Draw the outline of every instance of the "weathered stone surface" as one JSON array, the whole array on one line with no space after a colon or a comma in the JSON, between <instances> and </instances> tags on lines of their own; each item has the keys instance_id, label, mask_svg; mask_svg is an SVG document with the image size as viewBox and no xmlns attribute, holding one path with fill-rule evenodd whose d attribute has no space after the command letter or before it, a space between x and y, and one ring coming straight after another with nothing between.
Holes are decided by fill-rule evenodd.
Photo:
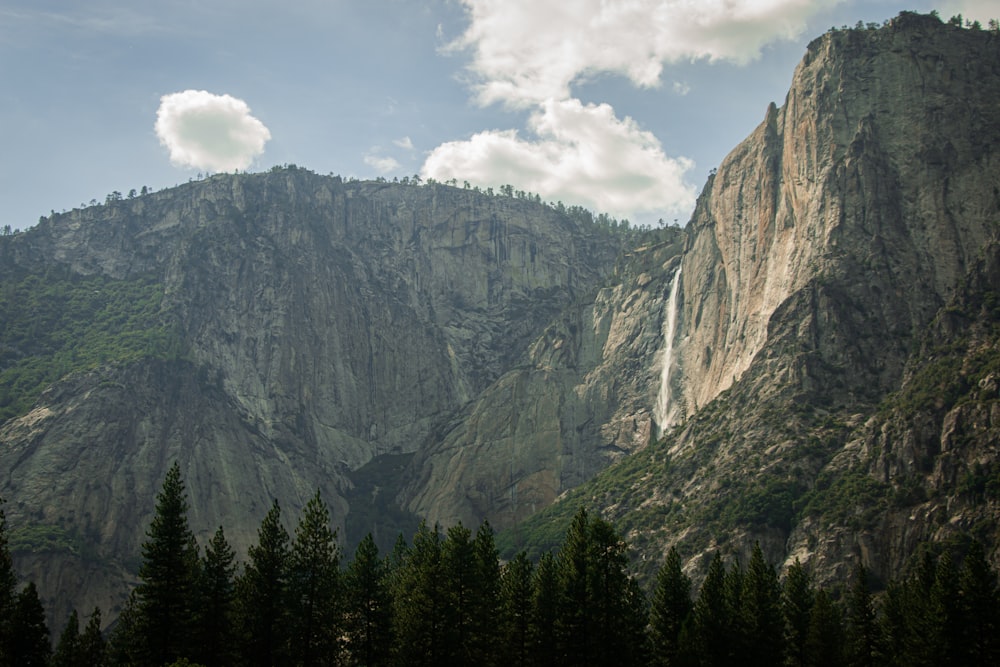
<instances>
[{"instance_id":1,"label":"weathered stone surface","mask_svg":"<svg viewBox=\"0 0 1000 667\"><path fill-rule=\"evenodd\" d=\"M194 529L207 536L221 523L240 552L255 539L257 527L272 498L279 498L291 526L302 503L320 487L340 527L349 508L343 498L350 472L379 454L413 452L428 434L520 360L551 319L576 300L594 292L611 272L624 239L594 225L583 225L541 204L434 184L419 187L376 183L346 183L297 168L256 175L222 175L151 195L53 217L2 245L4 268L61 265L83 274L100 272L122 279L152 275L163 285L162 316L180 340L185 362L117 366L62 380L41 398L34 412L0 427L0 495L9 498L11 525L46 525L77 536L84 551L101 561L113 560L102 595L122 594L121 573L134 565L157 491L171 461L178 460L188 486ZM48 559L31 556L29 578L44 579L44 568L63 569L64 553ZM42 594L89 607L61 578L60 589L42 588Z\"/></svg>"},{"instance_id":2,"label":"weathered stone surface","mask_svg":"<svg viewBox=\"0 0 1000 667\"><path fill-rule=\"evenodd\" d=\"M685 239L681 230L668 229L660 233L666 240L631 251L623 259L612 283L590 299L572 306L531 345L527 363L506 373L420 450L411 464L410 480L399 496L407 509L442 525L474 525L485 518L498 528L510 527L552 502L560 493L585 481L612 462L647 445L655 425L652 418L661 361L664 305Z\"/></svg>"}]
</instances>

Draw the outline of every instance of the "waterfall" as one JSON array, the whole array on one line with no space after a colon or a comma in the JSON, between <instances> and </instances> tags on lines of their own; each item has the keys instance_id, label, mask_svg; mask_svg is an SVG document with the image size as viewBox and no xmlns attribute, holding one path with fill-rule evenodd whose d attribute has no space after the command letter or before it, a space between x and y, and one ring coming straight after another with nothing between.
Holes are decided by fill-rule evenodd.
<instances>
[{"instance_id":1,"label":"waterfall","mask_svg":"<svg viewBox=\"0 0 1000 667\"><path fill-rule=\"evenodd\" d=\"M673 362L673 348L676 329L677 311L678 307L677 298L681 274L681 268L679 265L673 277L669 298L666 307L666 315L663 326L664 348L659 391L654 409L654 417L658 431L657 436L661 437L665 429L669 426L672 415L670 378Z\"/></svg>"}]
</instances>

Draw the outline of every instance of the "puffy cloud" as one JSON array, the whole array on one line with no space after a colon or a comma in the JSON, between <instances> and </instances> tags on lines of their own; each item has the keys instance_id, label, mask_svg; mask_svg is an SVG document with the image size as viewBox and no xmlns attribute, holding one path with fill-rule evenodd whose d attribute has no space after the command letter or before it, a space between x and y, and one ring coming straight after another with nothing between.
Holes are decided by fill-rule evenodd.
<instances>
[{"instance_id":1,"label":"puffy cloud","mask_svg":"<svg viewBox=\"0 0 1000 667\"><path fill-rule=\"evenodd\" d=\"M380 174L387 174L400 169L401 165L396 159L386 156L380 156L374 153L369 153L364 156L364 163L373 168Z\"/></svg>"},{"instance_id":2,"label":"puffy cloud","mask_svg":"<svg viewBox=\"0 0 1000 667\"><path fill-rule=\"evenodd\" d=\"M393 141L394 145L405 150L413 150L414 146L410 137L406 136L404 137Z\"/></svg>"},{"instance_id":3,"label":"puffy cloud","mask_svg":"<svg viewBox=\"0 0 1000 667\"><path fill-rule=\"evenodd\" d=\"M458 179L485 185L510 184L539 194L630 218L648 211L685 217L696 199L693 186L685 182L685 174L693 165L689 159L666 156L659 141L630 118L618 119L610 105L586 105L572 97L572 85L603 73L622 74L638 87L660 87L663 63L702 58L746 63L757 57L765 43L800 36L811 16L844 0L578 0L571 3L530 0L461 0L470 22L466 31L446 49L470 54L469 82L480 105L499 103L510 109L532 110L526 137L513 130L480 132L467 140L444 143L429 154L421 173L439 180ZM691 91L687 82L674 82L671 90L681 96Z\"/></svg>"},{"instance_id":4,"label":"puffy cloud","mask_svg":"<svg viewBox=\"0 0 1000 667\"><path fill-rule=\"evenodd\" d=\"M797 38L805 29L809 17L843 0L633 0L613 2L605 0L578 0L572 3L531 0L462 0L471 21L467 31L448 48L473 52L469 70L481 104L500 103L517 108L529 108L548 99L567 99L573 82L604 71L624 75L639 87L658 87L663 63L695 58L723 59L743 64L757 57L765 44L776 40Z\"/></svg>"},{"instance_id":5,"label":"puffy cloud","mask_svg":"<svg viewBox=\"0 0 1000 667\"><path fill-rule=\"evenodd\" d=\"M178 166L205 169L211 171L228 171L248 168L256 157L263 153L265 143L272 137L265 124L250 114L250 109L244 101L228 95L218 95L196 89L162 96L154 128L161 144L168 148L171 162Z\"/></svg>"},{"instance_id":6,"label":"puffy cloud","mask_svg":"<svg viewBox=\"0 0 1000 667\"><path fill-rule=\"evenodd\" d=\"M480 132L467 140L445 143L430 153L422 169L422 176L444 181L454 178L486 185L512 184L518 188L538 193L547 199L580 204L618 216L633 217L644 212L687 213L694 204L695 189L684 181L684 175L693 165L688 159L667 157L659 142L651 133L644 131L630 118L618 119L609 104L586 105L575 99L544 102L529 119L530 139L523 138L514 130Z\"/></svg>"}]
</instances>

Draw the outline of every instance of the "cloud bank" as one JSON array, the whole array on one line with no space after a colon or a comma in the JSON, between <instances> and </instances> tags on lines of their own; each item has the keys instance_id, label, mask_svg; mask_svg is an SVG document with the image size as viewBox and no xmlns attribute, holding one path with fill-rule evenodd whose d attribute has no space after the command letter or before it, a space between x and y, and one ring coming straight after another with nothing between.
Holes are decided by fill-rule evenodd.
<instances>
[{"instance_id":1,"label":"cloud bank","mask_svg":"<svg viewBox=\"0 0 1000 667\"><path fill-rule=\"evenodd\" d=\"M250 113L250 108L244 101L228 95L219 95L197 90L186 90L161 97L155 128L160 143L168 149L171 162L177 166L204 169L210 171L229 171L248 168L256 157L263 153L265 143L272 138L267 127Z\"/></svg>"},{"instance_id":2,"label":"cloud bank","mask_svg":"<svg viewBox=\"0 0 1000 667\"><path fill-rule=\"evenodd\" d=\"M652 212L684 215L692 209L696 190L684 178L693 165L687 158L666 156L658 139L629 118L620 119L609 104L585 105L571 95L573 85L604 73L622 75L639 88L660 88L664 64L687 59L724 60L742 64L752 61L769 42L801 36L810 17L842 0L578 0L572 3L531 0L462 0L470 23L465 33L445 49L471 55L467 71L474 98L482 106L497 104L512 110L531 110L527 132L493 130L439 146L430 153L421 172L426 178L468 180L483 185L511 184L540 194L547 199L563 199L622 217ZM691 87L683 82L673 84L673 94L685 95Z\"/></svg>"},{"instance_id":3,"label":"cloud bank","mask_svg":"<svg viewBox=\"0 0 1000 667\"><path fill-rule=\"evenodd\" d=\"M491 184L509 184L543 195L546 199L584 204L596 210L626 216L636 211L657 209L667 214L683 214L693 206L695 196L694 187L684 182L684 173L693 166L688 159L666 157L658 140L651 133L643 131L631 118L618 119L609 105L585 105L575 99L547 102L530 118L529 125L533 139L522 139L515 130L481 132L466 141L448 142L434 150L424 164L424 175L445 181L452 179Z\"/></svg>"}]
</instances>

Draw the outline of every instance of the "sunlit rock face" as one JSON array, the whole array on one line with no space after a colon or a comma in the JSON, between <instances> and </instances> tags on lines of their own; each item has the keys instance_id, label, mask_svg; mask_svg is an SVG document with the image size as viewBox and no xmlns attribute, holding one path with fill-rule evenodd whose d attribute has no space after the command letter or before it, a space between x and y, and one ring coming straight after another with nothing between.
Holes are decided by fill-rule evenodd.
<instances>
[{"instance_id":1,"label":"sunlit rock face","mask_svg":"<svg viewBox=\"0 0 1000 667\"><path fill-rule=\"evenodd\" d=\"M692 220L691 241L684 259L683 306L677 347L680 393L690 415L742 377L768 342L768 330L776 313L798 292L814 292L815 341L811 344L815 359L841 368L844 381L842 400L877 397L897 384L912 336L953 293L995 228L1000 160L997 144L998 89L995 39L944 25L931 17L903 16L882 30L836 31L814 41L796 70L783 106L769 108L761 125L724 160L706 186ZM809 359L802 359L802 379L809 381Z\"/></svg>"}]
</instances>

